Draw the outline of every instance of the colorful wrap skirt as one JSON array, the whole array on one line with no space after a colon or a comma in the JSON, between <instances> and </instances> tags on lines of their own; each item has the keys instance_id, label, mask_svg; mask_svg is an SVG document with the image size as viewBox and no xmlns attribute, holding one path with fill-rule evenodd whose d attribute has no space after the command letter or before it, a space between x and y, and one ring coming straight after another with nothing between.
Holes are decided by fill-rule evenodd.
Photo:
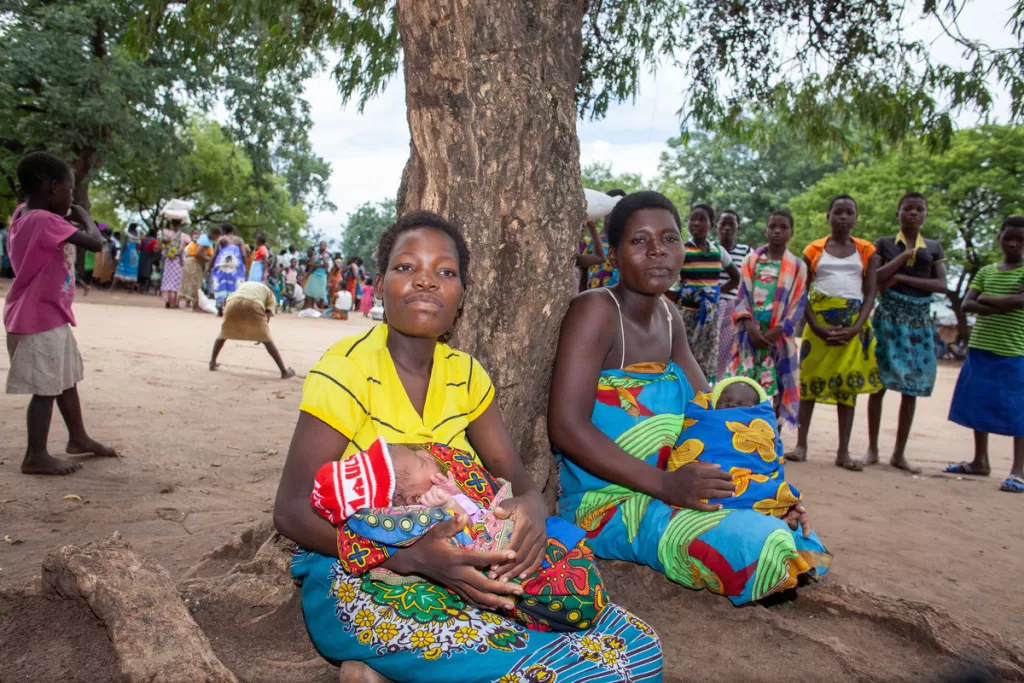
<instances>
[{"instance_id":1,"label":"colorful wrap skirt","mask_svg":"<svg viewBox=\"0 0 1024 683\"><path fill-rule=\"evenodd\" d=\"M587 531L587 543L598 558L626 560L647 565L690 589L706 589L729 598L736 606L749 603L796 586L801 575L819 576L827 572L832 560L815 536L805 538L780 518L799 499L790 486L779 480L781 468L763 459L768 455L774 462L783 455L770 404L763 404L764 415L736 425L737 432L708 429L716 438L690 436L698 421L685 417L690 400L707 409L709 394L695 395L679 365L638 364L622 370L605 370L600 376L592 423L626 453L667 472L699 459L706 460L716 453L738 457L744 453L764 461L764 465L751 466L756 460L731 472L739 487L746 481L750 496L765 496L747 505L742 497L727 500L736 505L712 513L678 508L596 477L563 454L558 455L562 492L558 502L561 515ZM766 465L775 475L761 474Z\"/></svg>"},{"instance_id":2,"label":"colorful wrap skirt","mask_svg":"<svg viewBox=\"0 0 1024 683\"><path fill-rule=\"evenodd\" d=\"M321 267L315 269L309 276L305 285L304 290L306 297L317 301L326 300L328 289L328 278L326 270Z\"/></svg>"},{"instance_id":3,"label":"colorful wrap skirt","mask_svg":"<svg viewBox=\"0 0 1024 683\"><path fill-rule=\"evenodd\" d=\"M877 340L876 353L879 377L885 389L916 397L927 397L931 395L936 380L937 362L934 343L935 329L931 316L931 297L913 297L890 290L883 292L872 318L872 322Z\"/></svg>"},{"instance_id":4,"label":"colorful wrap skirt","mask_svg":"<svg viewBox=\"0 0 1024 683\"><path fill-rule=\"evenodd\" d=\"M1003 356L986 350L970 348L961 369L953 395L948 419L957 424L981 432L1024 438L1024 356Z\"/></svg>"},{"instance_id":5,"label":"colorful wrap skirt","mask_svg":"<svg viewBox=\"0 0 1024 683\"><path fill-rule=\"evenodd\" d=\"M800 351L800 399L854 406L858 394L874 394L883 388L879 375L875 353L876 337L869 319L858 337L841 346L828 345L825 340L815 334L809 324L804 327ZM809 295L809 304L817 321L826 327L851 327L855 324L861 309L861 300L830 297L814 292Z\"/></svg>"},{"instance_id":6,"label":"colorful wrap skirt","mask_svg":"<svg viewBox=\"0 0 1024 683\"><path fill-rule=\"evenodd\" d=\"M720 380L726 377L732 362L733 350L736 337L736 327L732 320L736 302L735 298L727 299L721 298L718 311L719 323L719 332L717 365L715 377L716 381Z\"/></svg>"},{"instance_id":7,"label":"colorful wrap skirt","mask_svg":"<svg viewBox=\"0 0 1024 683\"><path fill-rule=\"evenodd\" d=\"M662 651L660 641L650 626L617 605L609 604L589 630L567 633L532 631L516 622L468 604L441 586L427 582L398 586L348 574L336 559L299 549L292 560L292 576L300 582L304 619L312 642L323 657L335 662L360 660L393 682L449 683L453 681L488 683L534 683L538 681L587 681L591 683L654 682L662 681Z\"/></svg>"},{"instance_id":8,"label":"colorful wrap skirt","mask_svg":"<svg viewBox=\"0 0 1024 683\"><path fill-rule=\"evenodd\" d=\"M689 336L689 346L708 383L714 383L717 376L719 356L719 336L720 332L719 321L720 291L718 286L700 287L682 284L679 293L679 305L686 331Z\"/></svg>"}]
</instances>

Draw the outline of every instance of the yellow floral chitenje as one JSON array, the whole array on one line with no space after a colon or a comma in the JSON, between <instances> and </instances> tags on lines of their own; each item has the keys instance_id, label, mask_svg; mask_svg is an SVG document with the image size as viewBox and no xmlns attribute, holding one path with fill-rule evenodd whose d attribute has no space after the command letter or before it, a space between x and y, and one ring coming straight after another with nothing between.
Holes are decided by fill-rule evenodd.
<instances>
[{"instance_id":1,"label":"yellow floral chitenje","mask_svg":"<svg viewBox=\"0 0 1024 683\"><path fill-rule=\"evenodd\" d=\"M734 467L729 470L736 488L735 496L740 496L744 494L752 481L760 483L768 482L769 478L767 475L755 474L750 469L744 468Z\"/></svg>"},{"instance_id":2,"label":"yellow floral chitenje","mask_svg":"<svg viewBox=\"0 0 1024 683\"><path fill-rule=\"evenodd\" d=\"M703 453L705 446L703 442L698 439L688 439L673 450L668 460L666 467L669 472L673 471L697 459Z\"/></svg>"},{"instance_id":3,"label":"yellow floral chitenje","mask_svg":"<svg viewBox=\"0 0 1024 683\"><path fill-rule=\"evenodd\" d=\"M756 453L766 462L773 462L776 457L775 438L776 434L774 429L766 420L756 418L747 425L740 422L727 421L726 426L733 432L732 443L737 450L743 453Z\"/></svg>"},{"instance_id":4,"label":"yellow floral chitenje","mask_svg":"<svg viewBox=\"0 0 1024 683\"><path fill-rule=\"evenodd\" d=\"M759 501L752 506L754 510L777 517L784 517L787 511L794 505L799 502L799 498L795 497L787 482L783 482L779 487L774 498L769 498Z\"/></svg>"}]
</instances>

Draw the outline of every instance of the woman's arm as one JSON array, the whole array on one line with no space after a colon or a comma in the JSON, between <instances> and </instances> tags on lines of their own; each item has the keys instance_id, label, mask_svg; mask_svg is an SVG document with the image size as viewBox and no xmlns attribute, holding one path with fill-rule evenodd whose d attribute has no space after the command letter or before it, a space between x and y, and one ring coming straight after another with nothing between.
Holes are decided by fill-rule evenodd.
<instances>
[{"instance_id":1,"label":"woman's arm","mask_svg":"<svg viewBox=\"0 0 1024 683\"><path fill-rule=\"evenodd\" d=\"M337 530L328 521L317 514L310 503L310 499L316 474L322 465L340 459L348 444L346 437L322 421L305 412L300 412L281 477L274 504L273 519L275 526L280 533L302 546L329 557L337 557Z\"/></svg>"},{"instance_id":2,"label":"woman's arm","mask_svg":"<svg viewBox=\"0 0 1024 683\"><path fill-rule=\"evenodd\" d=\"M978 289L969 289L961 307L963 313L968 313L978 315L991 315L1006 312L989 303L980 301L981 293Z\"/></svg>"},{"instance_id":3,"label":"woman's arm","mask_svg":"<svg viewBox=\"0 0 1024 683\"><path fill-rule=\"evenodd\" d=\"M892 277L893 282L890 284L902 284L916 288L923 291L940 294L945 294L947 290L946 268L943 262L938 262L933 264L931 277L925 278L917 277L904 274L897 274ZM879 269L878 282L885 282L888 278L882 278L881 268Z\"/></svg>"},{"instance_id":4,"label":"woman's arm","mask_svg":"<svg viewBox=\"0 0 1024 683\"><path fill-rule=\"evenodd\" d=\"M725 292L732 292L739 286L740 280L740 273L735 263L731 261L728 265L723 267L723 268L729 276L729 280L720 288L720 291Z\"/></svg>"},{"instance_id":5,"label":"woman's arm","mask_svg":"<svg viewBox=\"0 0 1024 683\"><path fill-rule=\"evenodd\" d=\"M551 441L571 459L598 477L677 506L711 510L718 508L700 503L701 498L729 497L734 491L731 476L717 469L684 467L669 474L625 452L592 423L591 416L597 393L597 383L604 360L611 349L618 326L613 324L613 303L593 294L584 294L574 300L562 324L548 406L548 431ZM673 354L677 361L689 361L683 366L687 376L698 380L697 388L706 389L707 385L686 344L682 322L674 313L674 349L685 348L685 353Z\"/></svg>"},{"instance_id":6,"label":"woman's arm","mask_svg":"<svg viewBox=\"0 0 1024 683\"><path fill-rule=\"evenodd\" d=\"M514 497L502 503L496 513L499 518L504 519L514 515L516 521L512 535L506 548L515 552L515 558L511 561L491 567L491 577L506 580L515 576L525 577L540 568L546 548L546 525L547 509L540 491L525 469L504 423L496 400L492 400L487 409L467 427L467 436L480 458L485 468L492 474L507 480L511 483Z\"/></svg>"},{"instance_id":7,"label":"woman's arm","mask_svg":"<svg viewBox=\"0 0 1024 683\"><path fill-rule=\"evenodd\" d=\"M328 557L338 557L337 529L313 510L310 500L315 474L323 464L340 458L349 441L346 437L315 417L302 411L298 419L284 467L275 502L273 516L275 526L280 533L302 546ZM487 579L477 568L509 561L512 552L479 552L453 547L448 540L469 522L464 516L439 523L414 545L396 552L382 565L401 574L420 574L450 588L466 599L490 609L509 609L513 603L504 595L521 594L522 588L516 584Z\"/></svg>"},{"instance_id":8,"label":"woman's arm","mask_svg":"<svg viewBox=\"0 0 1024 683\"><path fill-rule=\"evenodd\" d=\"M877 273L877 281L884 283L889 281L909 259L916 251L911 248L907 248L890 261L884 264L879 266Z\"/></svg>"},{"instance_id":9,"label":"woman's arm","mask_svg":"<svg viewBox=\"0 0 1024 683\"><path fill-rule=\"evenodd\" d=\"M604 263L607 259L607 255L597 229L595 221L588 221L587 226L591 239L592 254L581 254L577 256L577 264L582 267L588 267Z\"/></svg>"},{"instance_id":10,"label":"woman's arm","mask_svg":"<svg viewBox=\"0 0 1024 683\"><path fill-rule=\"evenodd\" d=\"M870 316L872 311L877 290L877 272L880 259L877 254L873 254L869 259L865 276L863 282L863 300L859 316L854 326L858 334L863 328Z\"/></svg>"}]
</instances>

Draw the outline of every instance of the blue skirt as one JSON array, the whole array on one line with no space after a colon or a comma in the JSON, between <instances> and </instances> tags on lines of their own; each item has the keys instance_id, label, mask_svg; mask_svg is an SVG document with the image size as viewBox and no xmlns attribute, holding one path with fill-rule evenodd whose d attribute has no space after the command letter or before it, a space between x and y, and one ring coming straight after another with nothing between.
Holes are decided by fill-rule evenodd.
<instances>
[{"instance_id":1,"label":"blue skirt","mask_svg":"<svg viewBox=\"0 0 1024 683\"><path fill-rule=\"evenodd\" d=\"M876 353L879 376L885 388L908 396L927 397L931 395L936 380L937 364L934 342L935 333L930 311L930 297L913 297L889 290L882 293L877 309L871 319L877 340Z\"/></svg>"},{"instance_id":2,"label":"blue skirt","mask_svg":"<svg viewBox=\"0 0 1024 683\"><path fill-rule=\"evenodd\" d=\"M480 682L586 681L590 683L659 683L662 679L662 650L660 641L651 627L617 605L608 604L590 630L568 633L532 631L495 613L482 611L432 582L398 586L346 574L336 559L299 549L292 561L292 575L301 582L302 607L307 631L319 654L333 662L359 660L394 682L415 681L425 683Z\"/></svg>"},{"instance_id":3,"label":"blue skirt","mask_svg":"<svg viewBox=\"0 0 1024 683\"><path fill-rule=\"evenodd\" d=\"M971 348L961 369L953 395L948 420L976 431L1020 438L1024 438L1024 356L1003 356L984 350Z\"/></svg>"},{"instance_id":4,"label":"blue skirt","mask_svg":"<svg viewBox=\"0 0 1024 683\"><path fill-rule=\"evenodd\" d=\"M327 295L327 288L328 282L327 273L324 268L316 268L310 275L306 283L304 290L306 297L316 300L324 300Z\"/></svg>"}]
</instances>

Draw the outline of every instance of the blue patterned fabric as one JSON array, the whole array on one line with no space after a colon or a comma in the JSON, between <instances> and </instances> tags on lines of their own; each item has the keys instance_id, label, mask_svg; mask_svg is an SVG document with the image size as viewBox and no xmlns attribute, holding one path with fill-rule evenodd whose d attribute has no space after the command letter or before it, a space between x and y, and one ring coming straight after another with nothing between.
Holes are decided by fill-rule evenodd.
<instances>
[{"instance_id":1,"label":"blue patterned fabric","mask_svg":"<svg viewBox=\"0 0 1024 683\"><path fill-rule=\"evenodd\" d=\"M882 293L872 319L876 337L876 354L879 376L885 388L905 395L926 397L931 395L936 380L937 364L934 341L935 330L930 311L931 297L913 297L889 289Z\"/></svg>"}]
</instances>

